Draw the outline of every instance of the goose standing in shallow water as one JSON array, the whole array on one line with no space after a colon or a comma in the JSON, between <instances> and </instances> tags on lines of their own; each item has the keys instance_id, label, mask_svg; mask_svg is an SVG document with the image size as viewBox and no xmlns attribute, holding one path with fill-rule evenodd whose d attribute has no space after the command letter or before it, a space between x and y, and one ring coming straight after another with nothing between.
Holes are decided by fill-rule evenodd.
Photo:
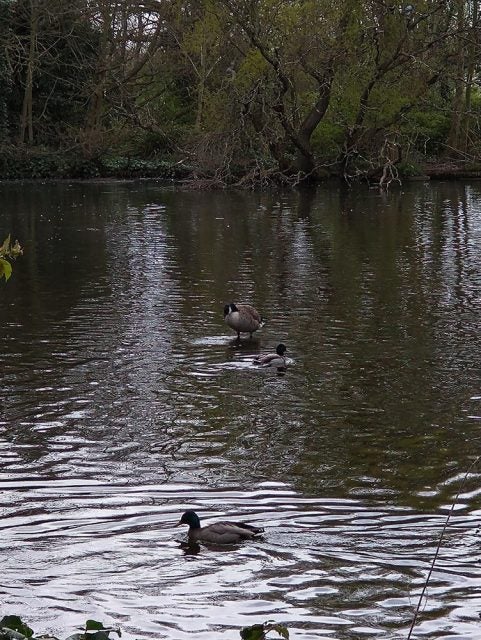
<instances>
[{"instance_id":1,"label":"goose standing in shallow water","mask_svg":"<svg viewBox=\"0 0 481 640\"><path fill-rule=\"evenodd\" d=\"M231 303L224 306L224 320L229 326L237 332L237 338L240 339L240 333L249 333L251 339L253 333L264 325L264 320L255 308L248 304L239 304Z\"/></svg>"},{"instance_id":2,"label":"goose standing in shallow water","mask_svg":"<svg viewBox=\"0 0 481 640\"><path fill-rule=\"evenodd\" d=\"M283 343L280 343L276 348L276 352L269 354L256 356L254 360L257 364L266 367L271 367L269 366L277 367L277 369L281 371L285 371L287 367L287 359L284 355L287 349Z\"/></svg>"},{"instance_id":3,"label":"goose standing in shallow water","mask_svg":"<svg viewBox=\"0 0 481 640\"><path fill-rule=\"evenodd\" d=\"M193 510L189 510L184 513L176 526L186 524L190 525L188 534L190 542L203 542L221 544L232 544L240 542L247 539L251 539L263 533L264 529L240 522L236 522L222 521L208 525L204 527L200 527L200 520L197 514Z\"/></svg>"}]
</instances>

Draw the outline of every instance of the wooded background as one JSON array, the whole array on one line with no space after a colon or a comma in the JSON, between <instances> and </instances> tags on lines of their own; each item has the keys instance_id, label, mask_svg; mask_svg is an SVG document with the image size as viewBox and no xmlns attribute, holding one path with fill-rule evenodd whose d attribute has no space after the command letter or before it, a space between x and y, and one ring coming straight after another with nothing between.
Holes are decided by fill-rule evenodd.
<instances>
[{"instance_id":1,"label":"wooded background","mask_svg":"<svg viewBox=\"0 0 481 640\"><path fill-rule=\"evenodd\" d=\"M458 0L417 0L412 4L380 0L120 0L0 0L0 142L4 168L21 154L32 153L70 157L91 161L111 154L131 158L159 158L188 166L192 175L222 184L260 181L270 178L321 175L335 170L349 179L398 167L414 174L422 162L452 159L474 167L480 159L480 31L479 2Z\"/></svg>"}]
</instances>

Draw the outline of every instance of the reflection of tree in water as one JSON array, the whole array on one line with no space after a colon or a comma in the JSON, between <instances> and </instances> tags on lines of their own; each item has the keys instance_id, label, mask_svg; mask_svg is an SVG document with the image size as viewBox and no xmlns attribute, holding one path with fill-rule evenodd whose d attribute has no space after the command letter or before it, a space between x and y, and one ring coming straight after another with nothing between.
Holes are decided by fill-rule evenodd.
<instances>
[{"instance_id":1,"label":"reflection of tree in water","mask_svg":"<svg viewBox=\"0 0 481 640\"><path fill-rule=\"evenodd\" d=\"M125 464L131 477L191 479L209 484L248 483L263 479L286 479L305 491L324 495L388 493L416 503L415 493L438 484L453 469L463 470L470 455L471 422L460 417L466 399L475 393L479 322L474 305L480 280L475 221L476 191L457 185L416 185L386 194L360 189L322 188L285 193L170 193L151 188L79 189L82 199L54 189L48 220L43 220L34 207L49 208L47 196L14 194L12 208L23 212L12 231L26 247L24 261L7 293L21 302L7 305L7 342L2 356L8 376L3 435L27 462L45 460L56 471L70 454L68 474L90 457L94 470ZM235 299L254 303L268 320L256 340L235 349L221 317L224 303ZM249 369L248 358L260 350L274 347L282 339L295 363L282 378Z\"/></svg>"},{"instance_id":2,"label":"reflection of tree in water","mask_svg":"<svg viewBox=\"0 0 481 640\"><path fill-rule=\"evenodd\" d=\"M103 202L98 190L80 190L74 203L72 193L66 185L24 185L12 184L3 186L1 207L5 222L10 225L25 247L22 264L4 292L3 327L5 340L1 356L6 385L5 390L4 416L8 425L4 432L5 437L16 445L17 453L29 462L37 461L49 453L48 443L69 431L69 427L59 419L59 413L67 413L68 393L57 391L64 388L63 375L66 366L69 370L75 363L65 352L65 345L74 348L76 340L72 340L70 314L84 296L86 284L92 277L94 288L101 288L105 279L105 234L98 211ZM79 342L77 358L88 360L91 356Z\"/></svg>"},{"instance_id":3,"label":"reflection of tree in water","mask_svg":"<svg viewBox=\"0 0 481 640\"><path fill-rule=\"evenodd\" d=\"M53 451L71 452L71 469L98 454L95 441L132 440L129 416L132 407L145 407L148 403L144 393L143 403L129 402L144 379L158 370L148 372L148 364L155 361L152 344L160 335L154 335L153 328L158 328L157 299L149 305L139 291L149 277L163 282L158 299L167 291L167 281L156 273L161 257L156 243L149 240L148 227L143 220L153 212L144 213L146 195L127 186L86 184L73 187L65 185L34 185L29 189L10 186L6 188L4 209L19 237L25 238L25 261L8 291L5 320L7 339L4 354L7 385L4 413L9 425L6 437L16 442L21 457L38 461ZM149 358L132 357L135 352L147 352L151 349ZM166 338L162 340L164 355L172 341ZM115 427L110 434L105 428L110 422Z\"/></svg>"},{"instance_id":4,"label":"reflection of tree in water","mask_svg":"<svg viewBox=\"0 0 481 640\"><path fill-rule=\"evenodd\" d=\"M465 346L466 329L462 335L445 329L459 321L443 303L440 295L452 269L456 275L457 296L469 298L479 274L475 265L462 267L473 259L460 247L460 229L466 230L466 214L462 207L452 235L446 234L443 219L450 216L444 194L438 195L445 207L427 206L426 198L414 188L401 196L395 193L387 206L374 194L363 192L363 205L356 211L356 192L344 197L342 216L327 207L310 212L310 254L319 258L318 265L306 264L305 288L322 263L326 279L332 284L329 295L312 301L305 317L296 304L302 295L296 269L286 270L283 276L298 296L290 296L286 285L282 304L290 310L289 339L303 353L299 363L305 370L289 372L293 387L271 400L270 407L258 401L246 419L238 437L251 444L252 453L263 451L261 466L266 476L286 475L315 491L329 487L338 492L337 483L375 495L377 489L391 490L409 501L415 491L439 482L456 459L469 460L470 448L465 438L456 437L463 403L475 387L473 345ZM294 254L299 235L284 233L283 242ZM469 434L470 422L461 427ZM447 186L453 200L459 199ZM463 235L464 248L469 244ZM239 465L243 450L239 448Z\"/></svg>"}]
</instances>

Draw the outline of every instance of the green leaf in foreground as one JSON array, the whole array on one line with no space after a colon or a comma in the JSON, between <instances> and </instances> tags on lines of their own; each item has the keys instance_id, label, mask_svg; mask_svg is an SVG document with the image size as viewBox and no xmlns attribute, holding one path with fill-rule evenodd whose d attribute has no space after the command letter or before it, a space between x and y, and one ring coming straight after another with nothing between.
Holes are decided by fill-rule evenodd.
<instances>
[{"instance_id":1,"label":"green leaf in foreground","mask_svg":"<svg viewBox=\"0 0 481 640\"><path fill-rule=\"evenodd\" d=\"M10 277L12 272L12 268L10 264L6 259L0 258L0 279L4 276L7 282Z\"/></svg>"},{"instance_id":2,"label":"green leaf in foreground","mask_svg":"<svg viewBox=\"0 0 481 640\"><path fill-rule=\"evenodd\" d=\"M28 638L33 637L33 630L25 624L23 622L19 616L12 615L8 615L3 617L0 621L0 628L3 627L10 629L19 633Z\"/></svg>"},{"instance_id":3,"label":"green leaf in foreground","mask_svg":"<svg viewBox=\"0 0 481 640\"><path fill-rule=\"evenodd\" d=\"M242 640L265 640L269 632L274 631L280 636L286 640L289 640L289 631L285 625L266 622L262 624L256 624L242 629L240 633Z\"/></svg>"},{"instance_id":4,"label":"green leaf in foreground","mask_svg":"<svg viewBox=\"0 0 481 640\"><path fill-rule=\"evenodd\" d=\"M110 627L106 627L100 622L92 619L88 619L85 624L84 631L81 633L77 633L70 636L65 640L111 640L109 634L113 632L117 634L120 638L121 632L119 628Z\"/></svg>"},{"instance_id":5,"label":"green leaf in foreground","mask_svg":"<svg viewBox=\"0 0 481 640\"><path fill-rule=\"evenodd\" d=\"M240 633L242 640L264 640L265 636L264 625L262 624L256 624L251 626L243 628Z\"/></svg>"},{"instance_id":6,"label":"green leaf in foreground","mask_svg":"<svg viewBox=\"0 0 481 640\"><path fill-rule=\"evenodd\" d=\"M86 621L85 627L86 631L92 631L105 630L105 629L104 625L100 622L95 620L90 619Z\"/></svg>"},{"instance_id":7,"label":"green leaf in foreground","mask_svg":"<svg viewBox=\"0 0 481 640\"><path fill-rule=\"evenodd\" d=\"M286 640L289 640L289 632L286 626L282 624L272 624L274 625L269 625L269 630L273 630L277 632L280 636Z\"/></svg>"},{"instance_id":8,"label":"green leaf in foreground","mask_svg":"<svg viewBox=\"0 0 481 640\"><path fill-rule=\"evenodd\" d=\"M0 255L9 255L10 251L10 246L11 238L10 234L9 234L0 247Z\"/></svg>"},{"instance_id":9,"label":"green leaf in foreground","mask_svg":"<svg viewBox=\"0 0 481 640\"><path fill-rule=\"evenodd\" d=\"M106 627L100 622L92 619L86 620L85 628L86 636L91 640L107 640L109 636L109 633L114 632L121 638L121 633L120 628ZM87 633L89 632L96 632L94 633Z\"/></svg>"},{"instance_id":10,"label":"green leaf in foreground","mask_svg":"<svg viewBox=\"0 0 481 640\"><path fill-rule=\"evenodd\" d=\"M11 243L10 233L0 247L0 280L3 276L7 282L10 277L12 272L11 261L16 259L16 258L24 253L17 239L13 245Z\"/></svg>"}]
</instances>

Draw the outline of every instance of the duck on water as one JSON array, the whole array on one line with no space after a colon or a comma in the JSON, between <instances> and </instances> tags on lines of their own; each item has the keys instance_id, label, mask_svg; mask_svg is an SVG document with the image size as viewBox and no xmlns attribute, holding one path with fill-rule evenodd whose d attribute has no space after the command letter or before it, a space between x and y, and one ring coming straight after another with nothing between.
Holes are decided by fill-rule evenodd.
<instances>
[{"instance_id":1,"label":"duck on water","mask_svg":"<svg viewBox=\"0 0 481 640\"><path fill-rule=\"evenodd\" d=\"M259 355L254 358L254 362L259 365L265 367L276 367L280 371L285 371L287 368L287 362L288 358L284 355L287 349L287 347L281 342L276 348L276 352L263 355Z\"/></svg>"},{"instance_id":2,"label":"duck on water","mask_svg":"<svg viewBox=\"0 0 481 640\"><path fill-rule=\"evenodd\" d=\"M241 522L222 521L201 527L199 517L196 512L192 510L185 511L176 526L184 524L189 525L188 537L190 542L202 542L220 544L234 544L246 540L252 539L257 537L264 532L263 528L256 527L252 525Z\"/></svg>"}]
</instances>

